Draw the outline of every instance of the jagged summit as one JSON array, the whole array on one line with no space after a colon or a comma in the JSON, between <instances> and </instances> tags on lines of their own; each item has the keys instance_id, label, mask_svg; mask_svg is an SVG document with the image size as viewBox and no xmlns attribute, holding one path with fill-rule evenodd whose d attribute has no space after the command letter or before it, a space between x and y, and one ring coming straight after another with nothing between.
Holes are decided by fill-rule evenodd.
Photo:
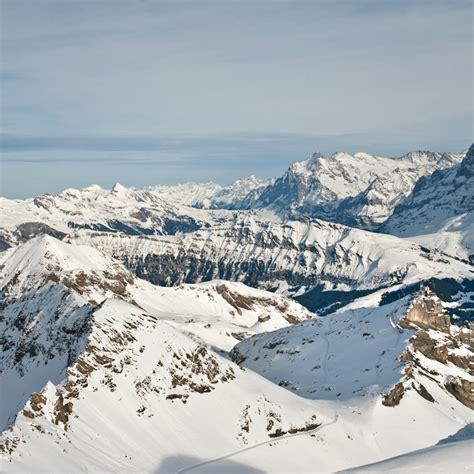
<instances>
[{"instance_id":1,"label":"jagged summit","mask_svg":"<svg viewBox=\"0 0 474 474\"><path fill-rule=\"evenodd\" d=\"M442 169L448 169L461 161L464 155L419 151L409 153L399 158L383 158L360 152L354 154L338 152L327 158L320 153L315 153L307 159L293 163L281 177L264 182L252 176L225 187L212 183L202 184L191 183L171 186L156 186L143 189L127 188L116 182L110 191L95 185L82 189L68 189L56 195L45 195L26 200L1 200L0 216L2 223L0 230L0 249L25 240L20 226L29 225L27 234L48 233L55 236L67 233L72 229L84 229L140 235L159 235L193 231L222 219L227 210L259 210L280 219L307 217L317 218L370 230L377 230L386 223L396 207L405 201L420 178ZM460 168L469 172L469 158Z\"/></svg>"},{"instance_id":2,"label":"jagged summit","mask_svg":"<svg viewBox=\"0 0 474 474\"><path fill-rule=\"evenodd\" d=\"M406 237L416 237L417 241L432 248L435 248L468 261L474 253L473 227L474 223L473 213L474 209L474 148L472 145L468 152L461 162L450 168L439 170L419 180L410 195L394 209L393 214L380 230L384 232Z\"/></svg>"},{"instance_id":3,"label":"jagged summit","mask_svg":"<svg viewBox=\"0 0 474 474\"><path fill-rule=\"evenodd\" d=\"M284 175L263 189L258 197L251 203L247 202L247 207L268 208L285 217L311 216L365 228L375 228L384 222L390 215L397 203L401 202L411 191L419 178L436 170L452 166L462 159L460 155L425 152L411 152L399 158L383 158L360 152L354 155L339 151L328 158L317 152L306 160L293 163Z\"/></svg>"},{"instance_id":4,"label":"jagged summit","mask_svg":"<svg viewBox=\"0 0 474 474\"><path fill-rule=\"evenodd\" d=\"M467 178L471 178L474 174L474 145L473 143L467 152L465 157L462 161L460 167L460 174L464 175Z\"/></svg>"}]
</instances>

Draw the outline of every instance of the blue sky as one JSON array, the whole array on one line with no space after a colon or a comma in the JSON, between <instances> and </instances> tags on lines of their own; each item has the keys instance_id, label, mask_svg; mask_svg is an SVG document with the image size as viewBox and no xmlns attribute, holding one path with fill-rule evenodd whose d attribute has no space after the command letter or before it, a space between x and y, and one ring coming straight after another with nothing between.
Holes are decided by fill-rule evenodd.
<instances>
[{"instance_id":1,"label":"blue sky","mask_svg":"<svg viewBox=\"0 0 474 474\"><path fill-rule=\"evenodd\" d=\"M134 186L191 181L214 181L225 183L250 174L265 177L280 174L291 161L302 159L313 152L365 151L394 157L412 149L460 150L468 147L473 135L472 1L382 1L378 0L328 1L181 1L167 2L147 0L1 0L1 116L2 153L0 195L22 197L95 183L110 187L115 181Z\"/></svg>"}]
</instances>

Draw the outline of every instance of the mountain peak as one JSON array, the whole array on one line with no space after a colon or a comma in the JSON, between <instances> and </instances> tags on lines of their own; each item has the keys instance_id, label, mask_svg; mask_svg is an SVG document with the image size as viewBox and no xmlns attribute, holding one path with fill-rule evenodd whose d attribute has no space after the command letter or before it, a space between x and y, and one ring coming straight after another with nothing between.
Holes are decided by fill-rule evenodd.
<instances>
[{"instance_id":1,"label":"mountain peak","mask_svg":"<svg viewBox=\"0 0 474 474\"><path fill-rule=\"evenodd\" d=\"M113 186L111 190L111 193L117 194L122 193L127 191L127 188L119 183L120 182L116 182Z\"/></svg>"},{"instance_id":2,"label":"mountain peak","mask_svg":"<svg viewBox=\"0 0 474 474\"><path fill-rule=\"evenodd\" d=\"M100 185L96 184L93 184L84 188L83 187L83 191L91 192L96 193L100 193L106 191ZM116 183L116 185L118 184L120 183Z\"/></svg>"},{"instance_id":3,"label":"mountain peak","mask_svg":"<svg viewBox=\"0 0 474 474\"><path fill-rule=\"evenodd\" d=\"M460 165L460 172L466 176L467 177L474 176L474 144L472 144L466 154L463 160Z\"/></svg>"},{"instance_id":4,"label":"mountain peak","mask_svg":"<svg viewBox=\"0 0 474 474\"><path fill-rule=\"evenodd\" d=\"M325 159L326 158L323 154L319 152L316 152L311 155L310 159L315 160L321 159Z\"/></svg>"}]
</instances>

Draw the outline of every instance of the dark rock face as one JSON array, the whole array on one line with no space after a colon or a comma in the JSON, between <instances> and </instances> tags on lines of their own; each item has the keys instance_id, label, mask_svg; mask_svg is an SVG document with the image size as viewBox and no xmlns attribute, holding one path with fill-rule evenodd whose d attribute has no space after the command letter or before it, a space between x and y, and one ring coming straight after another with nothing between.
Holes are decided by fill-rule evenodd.
<instances>
[{"instance_id":1,"label":"dark rock face","mask_svg":"<svg viewBox=\"0 0 474 474\"><path fill-rule=\"evenodd\" d=\"M405 393L405 389L403 383L402 384L401 382L396 384L390 392L386 395L384 397L382 401L382 404L389 407L393 407L399 405L399 404Z\"/></svg>"},{"instance_id":2,"label":"dark rock face","mask_svg":"<svg viewBox=\"0 0 474 474\"><path fill-rule=\"evenodd\" d=\"M318 275L310 276L294 273L290 270L275 270L271 261L266 262L258 259L238 262L226 261L222 258L216 261L200 258L194 255L190 255L181 250L178 255L157 255L149 254L143 257L130 258L126 256L123 263L140 278L146 279L155 284L169 286L184 283L193 283L218 279L240 281L249 286L262 287L267 282L273 280L284 280L291 286L314 286L319 280Z\"/></svg>"},{"instance_id":3,"label":"dark rock face","mask_svg":"<svg viewBox=\"0 0 474 474\"><path fill-rule=\"evenodd\" d=\"M0 252L1 252L11 247L11 245L9 241L8 240L1 237L0 238Z\"/></svg>"},{"instance_id":4,"label":"dark rock face","mask_svg":"<svg viewBox=\"0 0 474 474\"><path fill-rule=\"evenodd\" d=\"M164 219L158 223L156 227L152 228L148 227L144 227L130 222L115 220L110 220L105 223L107 224L80 224L70 221L67 226L73 229L82 229L91 230L99 232L110 232L133 236L146 235L173 235L179 232L192 232L199 229L201 226L192 218L182 216L175 219Z\"/></svg>"},{"instance_id":5,"label":"dark rock face","mask_svg":"<svg viewBox=\"0 0 474 474\"><path fill-rule=\"evenodd\" d=\"M470 408L474 410L474 382L462 379L456 378L451 378L445 385L447 390L457 399L462 403Z\"/></svg>"},{"instance_id":6,"label":"dark rock face","mask_svg":"<svg viewBox=\"0 0 474 474\"><path fill-rule=\"evenodd\" d=\"M474 175L474 144L472 144L469 149L465 157L461 163L459 167L458 174L463 176L467 178L472 178Z\"/></svg>"},{"instance_id":7,"label":"dark rock face","mask_svg":"<svg viewBox=\"0 0 474 474\"><path fill-rule=\"evenodd\" d=\"M25 242L40 235L49 235L62 241L66 235L65 233L57 230L44 223L38 222L26 222L19 225L14 230L8 231L0 228L0 252L4 251L12 246Z\"/></svg>"},{"instance_id":8,"label":"dark rock face","mask_svg":"<svg viewBox=\"0 0 474 474\"><path fill-rule=\"evenodd\" d=\"M43 223L35 222L29 222L18 225L16 230L20 237L21 241L26 241L39 235L49 235L58 239L62 240L66 234L54 229L47 225Z\"/></svg>"},{"instance_id":9,"label":"dark rock face","mask_svg":"<svg viewBox=\"0 0 474 474\"><path fill-rule=\"evenodd\" d=\"M358 290L348 291L326 290L324 286L325 285L317 284L312 289L300 296L296 296L294 299L311 311L316 312L319 316L323 316L332 312L333 312L358 298L369 294L377 290Z\"/></svg>"}]
</instances>

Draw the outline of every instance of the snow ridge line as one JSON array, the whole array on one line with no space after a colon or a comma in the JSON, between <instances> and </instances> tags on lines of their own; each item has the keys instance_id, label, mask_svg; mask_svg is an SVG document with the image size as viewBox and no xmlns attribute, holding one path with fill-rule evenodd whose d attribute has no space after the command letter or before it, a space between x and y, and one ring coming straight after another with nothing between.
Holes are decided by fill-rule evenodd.
<instances>
[{"instance_id":1,"label":"snow ridge line","mask_svg":"<svg viewBox=\"0 0 474 474\"><path fill-rule=\"evenodd\" d=\"M336 414L333 420L325 424L308 431L284 435L276 439L275 438L258 443L232 452L209 460L203 461L193 465L183 468L176 473L178 474L182 474L190 471L196 468L216 462L222 460L227 459L233 456L256 448L262 446L272 443L278 442L282 440L305 435L309 435L316 432L321 430L326 427L335 423L338 421L339 416L340 415Z\"/></svg>"}]
</instances>

